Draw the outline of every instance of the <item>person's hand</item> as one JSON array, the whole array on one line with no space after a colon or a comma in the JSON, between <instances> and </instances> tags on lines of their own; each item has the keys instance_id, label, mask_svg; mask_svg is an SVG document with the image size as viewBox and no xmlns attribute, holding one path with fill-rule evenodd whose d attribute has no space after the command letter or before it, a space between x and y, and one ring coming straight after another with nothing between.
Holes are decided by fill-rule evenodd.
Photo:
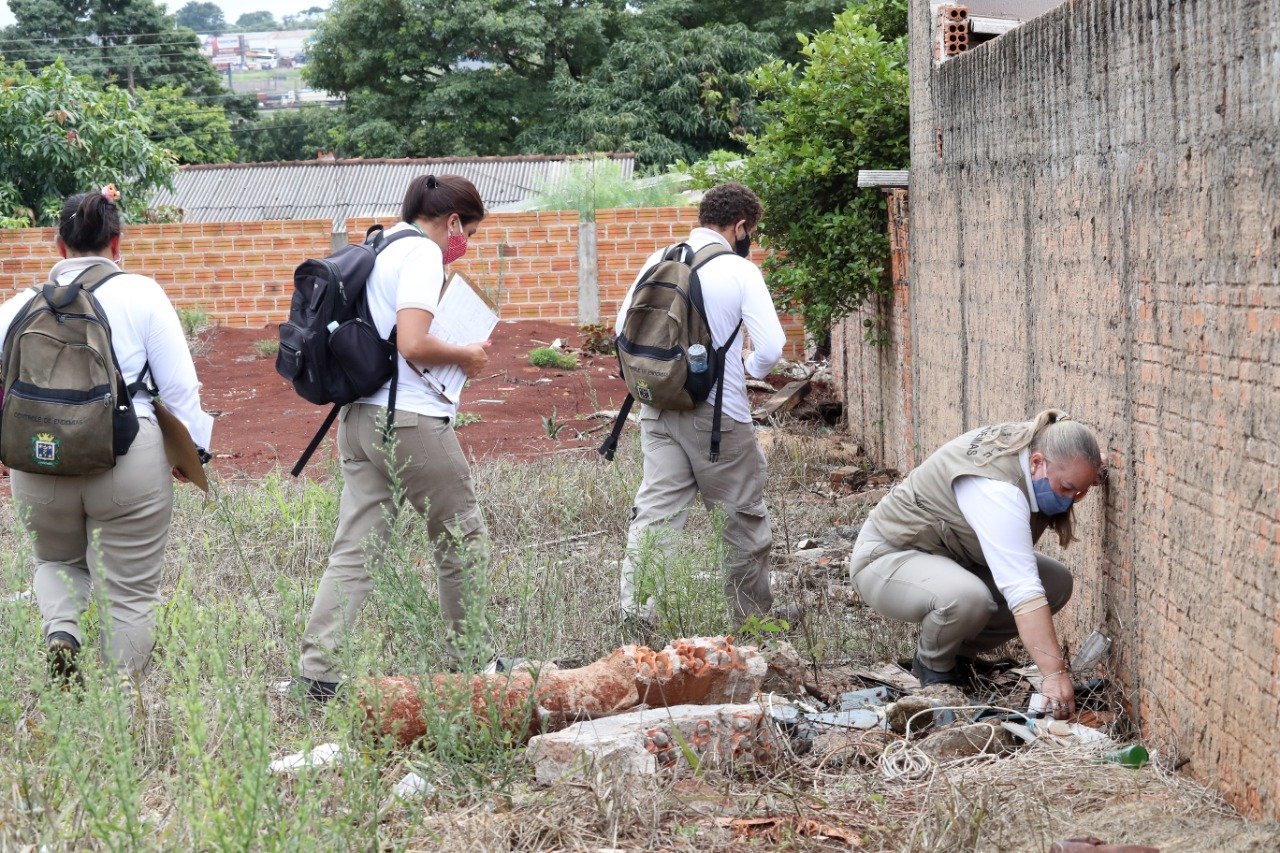
<instances>
[{"instance_id":1,"label":"person's hand","mask_svg":"<svg viewBox=\"0 0 1280 853\"><path fill-rule=\"evenodd\" d=\"M171 469L172 476L180 483L189 483L190 481L188 477L176 466Z\"/></svg>"},{"instance_id":2,"label":"person's hand","mask_svg":"<svg viewBox=\"0 0 1280 853\"><path fill-rule=\"evenodd\" d=\"M1044 677L1042 681L1041 691L1047 700L1046 710L1057 719L1066 719L1074 714L1076 709L1074 688L1069 671L1064 669Z\"/></svg>"},{"instance_id":3,"label":"person's hand","mask_svg":"<svg viewBox=\"0 0 1280 853\"><path fill-rule=\"evenodd\" d=\"M488 363L489 358L486 349L492 341L485 341L481 343L473 344L462 347L462 356L457 362L469 379L473 377L484 369Z\"/></svg>"}]
</instances>

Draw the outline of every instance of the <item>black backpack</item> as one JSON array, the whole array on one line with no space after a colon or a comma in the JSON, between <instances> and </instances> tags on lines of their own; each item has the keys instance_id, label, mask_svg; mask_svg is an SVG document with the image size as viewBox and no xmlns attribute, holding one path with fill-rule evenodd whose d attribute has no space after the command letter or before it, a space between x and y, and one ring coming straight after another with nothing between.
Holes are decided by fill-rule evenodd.
<instances>
[{"instance_id":1,"label":"black backpack","mask_svg":"<svg viewBox=\"0 0 1280 853\"><path fill-rule=\"evenodd\" d=\"M368 308L366 283L379 253L397 239L424 236L415 229L384 237L382 225L370 226L362 243L348 245L326 258L305 260L294 272L294 290L288 320L279 327L280 342L276 363L277 372L291 383L300 397L315 404L334 404L330 412L290 473L298 477L334 422L341 407L374 393L397 374L397 353L395 328L386 340L379 335ZM390 435L395 409L396 382L391 384L384 440Z\"/></svg>"},{"instance_id":2,"label":"black backpack","mask_svg":"<svg viewBox=\"0 0 1280 853\"><path fill-rule=\"evenodd\" d=\"M741 320L723 346L716 348L712 339L698 271L706 263L731 251L715 243L696 251L683 242L666 250L659 261L644 272L634 289L616 344L620 371L629 391L611 431L598 452L608 460L613 460L620 435L635 399L661 410L689 411L707 399L714 387L716 391L713 409L710 461L718 461L720 441L723 389L721 379L725 355L741 330ZM688 350L695 345L703 347L701 370L693 366Z\"/></svg>"}]
</instances>

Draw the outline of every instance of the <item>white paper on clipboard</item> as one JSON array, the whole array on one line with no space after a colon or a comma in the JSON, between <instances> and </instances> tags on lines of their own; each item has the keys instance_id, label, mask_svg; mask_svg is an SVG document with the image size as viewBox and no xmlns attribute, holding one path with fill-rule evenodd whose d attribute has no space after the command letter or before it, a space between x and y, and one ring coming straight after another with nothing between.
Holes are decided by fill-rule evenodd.
<instances>
[{"instance_id":1,"label":"white paper on clipboard","mask_svg":"<svg viewBox=\"0 0 1280 853\"><path fill-rule=\"evenodd\" d=\"M468 345L488 340L499 318L463 275L455 272L450 276L433 317L430 334L451 344ZM431 366L422 376L451 402L458 404L467 376L459 365Z\"/></svg>"}]
</instances>

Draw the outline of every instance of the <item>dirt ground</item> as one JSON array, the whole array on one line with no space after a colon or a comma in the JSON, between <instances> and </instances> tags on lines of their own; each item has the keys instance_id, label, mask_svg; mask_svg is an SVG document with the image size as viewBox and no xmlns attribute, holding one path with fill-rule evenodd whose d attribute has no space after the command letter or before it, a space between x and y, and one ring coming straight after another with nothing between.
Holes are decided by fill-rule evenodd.
<instances>
[{"instance_id":1,"label":"dirt ground","mask_svg":"<svg viewBox=\"0 0 1280 853\"><path fill-rule=\"evenodd\" d=\"M616 363L610 355L580 355L580 368L570 371L545 370L529 365L528 351L562 338L567 346L577 346L579 333L571 326L529 321L502 324L494 331L489 368L465 389L460 410L464 415L458 437L468 455L478 458L499 454L530 457L593 444L599 431L580 439L578 434L605 422L576 420L600 409L617 408L627 391L616 375ZM274 327L255 330L216 328L204 332L197 346L196 368L203 384L202 396L206 409L216 416L214 439L215 464L224 477L261 475L275 467L290 468L323 420L328 409L304 402L274 370L274 357L263 357L253 348L256 341L276 339ZM551 416L554 408L556 421L566 424L554 441L541 419ZM320 454L307 470L311 476L323 476L325 467ZM480 417L468 424L466 414Z\"/></svg>"},{"instance_id":2,"label":"dirt ground","mask_svg":"<svg viewBox=\"0 0 1280 853\"><path fill-rule=\"evenodd\" d=\"M627 392L613 356L579 353L579 368L567 371L537 368L529 364L528 351L560 339L572 350L582 342L578 329L570 325L533 321L504 322L494 331L488 370L471 381L463 396L458 437L467 454L474 459L497 456L531 458L554 453L587 452L601 442L612 422L590 416L601 410L617 410ZM255 342L276 340L275 327L251 330L216 327L202 332L193 347L206 410L216 417L214 439L215 467L224 478L257 477L276 467L290 468L323 420L328 409L304 402L274 370L274 356L259 355ZM331 442L308 467L308 476L325 476L324 453L333 453ZM824 388L809 403L830 397ZM774 386L785 384L785 377L770 377ZM769 395L753 391L753 404ZM560 424L555 439L548 434ZM552 428L543 422L554 417Z\"/></svg>"},{"instance_id":3,"label":"dirt ground","mask_svg":"<svg viewBox=\"0 0 1280 853\"><path fill-rule=\"evenodd\" d=\"M579 368L567 371L538 368L529 364L528 351L561 340L566 348L574 351L581 343L580 331L572 325L535 321L502 322L493 334L488 370L471 381L462 398L458 435L465 452L473 459L501 456L530 459L553 453L586 453L601 443L612 421L591 416L598 411L616 411L627 394L614 356L578 352ZM278 339L276 329L272 325L261 329L207 328L192 343L205 410L215 416L213 469L225 479L257 478L276 468L290 469L324 419L328 409L305 402L274 370L274 356L260 355L254 344ZM324 460L333 454L334 430L308 466L306 476L325 477L329 469ZM818 385L796 413L815 418L818 403L831 402L831 391ZM0 494L8 494L8 471L0 465ZM753 406L768 398L768 393L751 392ZM775 375L768 382L780 388L788 379ZM626 433L634 439L634 427Z\"/></svg>"}]
</instances>

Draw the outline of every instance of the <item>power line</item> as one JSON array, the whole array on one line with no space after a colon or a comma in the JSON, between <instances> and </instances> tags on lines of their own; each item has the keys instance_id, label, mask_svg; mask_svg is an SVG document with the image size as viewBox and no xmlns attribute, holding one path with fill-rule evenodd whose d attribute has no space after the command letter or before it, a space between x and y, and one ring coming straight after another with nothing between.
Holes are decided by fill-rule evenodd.
<instances>
[{"instance_id":1,"label":"power line","mask_svg":"<svg viewBox=\"0 0 1280 853\"><path fill-rule=\"evenodd\" d=\"M0 39L0 44L11 42L56 42L68 39L93 38L139 38L157 36L171 36L175 34L181 29L191 28L175 28L162 31L138 33L110 33L102 34L94 33L72 36L29 37L17 37ZM219 35L197 33L193 30L191 31L198 39L206 35L212 38L240 37L252 33L256 34L271 32L291 32L291 30L264 30L250 31L243 33L225 32Z\"/></svg>"},{"instance_id":2,"label":"power line","mask_svg":"<svg viewBox=\"0 0 1280 853\"><path fill-rule=\"evenodd\" d=\"M20 54L60 55L87 52L102 52L118 49L187 46L204 55L200 45L185 40L181 41L115 43L111 44L86 44L74 46L45 46L8 49L0 46L0 55L13 56Z\"/></svg>"}]
</instances>

